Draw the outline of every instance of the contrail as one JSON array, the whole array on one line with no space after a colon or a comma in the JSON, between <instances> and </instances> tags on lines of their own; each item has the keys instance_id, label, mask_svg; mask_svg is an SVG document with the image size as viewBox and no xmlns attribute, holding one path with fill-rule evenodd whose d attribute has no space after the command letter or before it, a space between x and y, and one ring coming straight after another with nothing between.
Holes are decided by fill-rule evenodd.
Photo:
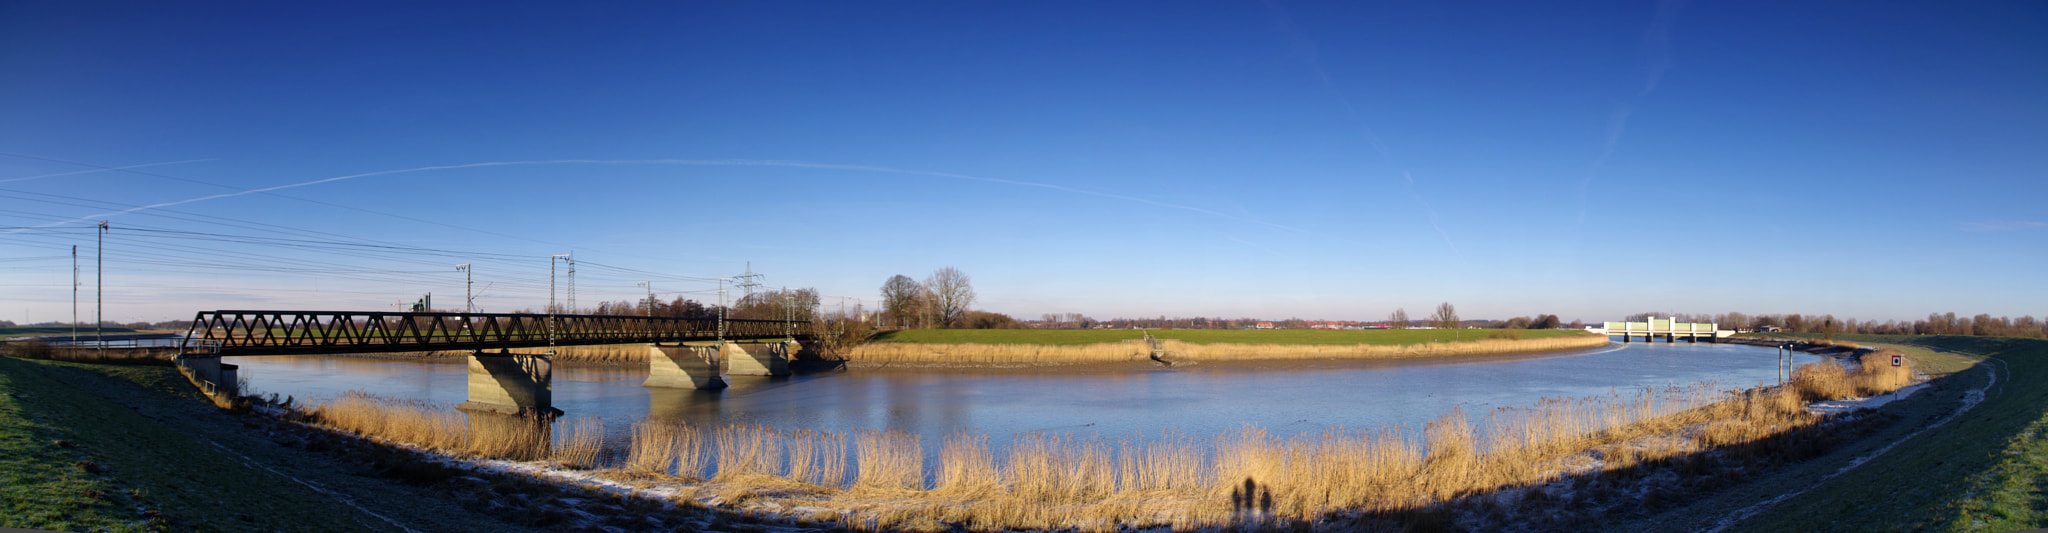
<instances>
[{"instance_id":1,"label":"contrail","mask_svg":"<svg viewBox=\"0 0 2048 533\"><path fill-rule=\"evenodd\" d=\"M0 183L31 180L36 179L101 172L125 170L138 168L189 163L211 161L215 159L199 159L153 163L142 164L119 167L104 167L75 171L4 179L0 179Z\"/></svg>"},{"instance_id":2,"label":"contrail","mask_svg":"<svg viewBox=\"0 0 2048 533\"><path fill-rule=\"evenodd\" d=\"M557 159L553 160L505 161L433 166L379 171L339 176L297 183L231 192L141 206L41 225L37 228L63 225L148 210L211 200L255 194L374 176L444 170L487 167L566 164L653 164L707 166L753 166L863 171L934 177L1040 188L1140 203L1154 206L1200 213L1246 223L1266 226L1301 233L1305 231L1287 226L1239 217L1208 209L1156 201L1137 197L1091 191L1050 184L940 172L901 169L877 166L804 162L800 161L731 159L719 160L667 159L630 160ZM25 228L5 232L0 235L18 233Z\"/></svg>"},{"instance_id":3,"label":"contrail","mask_svg":"<svg viewBox=\"0 0 2048 533\"><path fill-rule=\"evenodd\" d=\"M1441 226L1438 215L1433 206L1423 199L1414 186L1414 180L1408 171L1404 169L1403 176L1406 181L1409 191L1417 203L1421 205L1429 216L1430 224L1439 234L1451 248L1454 253L1462 258L1462 253L1456 246L1448 234Z\"/></svg>"},{"instance_id":4,"label":"contrail","mask_svg":"<svg viewBox=\"0 0 2048 533\"><path fill-rule=\"evenodd\" d=\"M1600 150L1592 162L1580 185L1580 205L1577 221L1582 226L1588 213L1587 199L1591 185L1617 149L1637 102L1649 96L1658 88L1665 73L1672 67L1671 40L1671 29L1683 5L1682 0L1665 0L1659 3L1658 9L1644 35L1642 49L1645 59L1645 82L1641 89L1627 101L1616 104L1610 113L1607 129L1603 137Z\"/></svg>"},{"instance_id":5,"label":"contrail","mask_svg":"<svg viewBox=\"0 0 2048 533\"><path fill-rule=\"evenodd\" d=\"M1323 87L1343 109L1348 117L1357 125L1364 140L1378 155L1400 169L1410 195L1429 216L1431 225L1453 251L1462 258L1462 254L1440 223L1438 212L1426 201L1415 187L1415 182L1409 169L1396 158L1392 152L1357 111L1353 103L1338 90L1327 71L1321 63L1319 49L1309 37L1295 25L1283 6L1275 0L1266 0L1264 4L1273 18L1276 28L1288 41L1290 51L1299 56L1317 77Z\"/></svg>"}]
</instances>

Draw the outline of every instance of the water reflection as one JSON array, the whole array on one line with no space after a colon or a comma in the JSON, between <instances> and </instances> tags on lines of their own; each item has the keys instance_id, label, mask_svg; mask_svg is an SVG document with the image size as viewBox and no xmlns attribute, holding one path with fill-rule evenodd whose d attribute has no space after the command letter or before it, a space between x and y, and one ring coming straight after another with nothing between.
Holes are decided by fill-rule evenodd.
<instances>
[{"instance_id":1,"label":"water reflection","mask_svg":"<svg viewBox=\"0 0 2048 533\"><path fill-rule=\"evenodd\" d=\"M787 377L728 376L731 387L721 391L641 387L645 368L557 365L552 379L554 405L572 417L603 417L609 441L622 442L642 416L701 425L757 424L792 430L894 429L918 434L928 443L938 443L949 432L963 430L986 434L997 444L1026 432L1065 432L1111 439L1152 436L1173 428L1199 438L1258 424L1280 437L1338 427L1363 429L1395 424L1419 429L1425 421L1459 407L1469 413L1530 405L1544 397L1576 397L1713 381L1726 390L1775 380L1775 350L1741 345L1634 343L1578 353L1455 361L1313 362L1177 367L1135 367L1111 373L990 373L849 370ZM455 405L466 399L464 362L292 357L238 357L231 360L260 392L294 395L302 399L333 398L348 390ZM1816 359L1801 353L1801 364Z\"/></svg>"}]
</instances>

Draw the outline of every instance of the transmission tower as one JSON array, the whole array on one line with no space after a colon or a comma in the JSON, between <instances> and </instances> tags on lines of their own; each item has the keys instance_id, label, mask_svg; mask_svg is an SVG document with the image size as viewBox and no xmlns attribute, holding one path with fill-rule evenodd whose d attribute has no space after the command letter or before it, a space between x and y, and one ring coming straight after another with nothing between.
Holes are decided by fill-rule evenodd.
<instances>
[{"instance_id":1,"label":"transmission tower","mask_svg":"<svg viewBox=\"0 0 2048 533\"><path fill-rule=\"evenodd\" d=\"M751 271L751 263L747 262L747 272L733 277L734 282L734 286L742 291L741 299L737 301L745 302L762 284L758 281L765 276L759 273L755 273Z\"/></svg>"}]
</instances>

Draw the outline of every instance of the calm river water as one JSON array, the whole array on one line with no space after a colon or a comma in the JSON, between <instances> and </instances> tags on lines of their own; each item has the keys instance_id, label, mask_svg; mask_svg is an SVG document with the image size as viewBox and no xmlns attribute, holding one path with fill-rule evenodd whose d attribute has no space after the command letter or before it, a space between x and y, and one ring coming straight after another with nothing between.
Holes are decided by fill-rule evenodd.
<instances>
[{"instance_id":1,"label":"calm river water","mask_svg":"<svg viewBox=\"0 0 2048 533\"><path fill-rule=\"evenodd\" d=\"M851 370L782 378L729 377L732 386L722 392L641 388L645 368L556 366L553 384L555 405L571 417L600 416L613 437L625 437L633 421L649 415L707 425L750 423L790 430L894 429L920 434L931 449L949 432L964 430L988 435L993 443L1008 443L1013 435L1034 431L1144 440L1169 430L1201 437L1254 425L1280 436L1340 428L1365 429L1400 423L1417 433L1425 422L1458 407L1475 416L1500 407L1528 406L1545 397L1575 397L1711 382L1724 391L1775 381L1774 349L1739 345L1636 343L1580 352L1466 361L1324 363L1309 368L1281 369L1207 365L1179 368L1148 368L1118 373L986 373ZM350 390L453 405L466 400L466 366L461 362L419 362L350 358L230 357L255 391L319 401ZM1817 358L1799 354L1800 365Z\"/></svg>"}]
</instances>

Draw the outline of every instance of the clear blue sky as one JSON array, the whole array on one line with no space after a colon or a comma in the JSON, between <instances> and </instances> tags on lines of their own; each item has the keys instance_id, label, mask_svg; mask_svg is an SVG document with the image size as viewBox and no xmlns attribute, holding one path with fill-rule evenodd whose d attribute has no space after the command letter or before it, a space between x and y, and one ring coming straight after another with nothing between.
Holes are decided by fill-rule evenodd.
<instances>
[{"instance_id":1,"label":"clear blue sky","mask_svg":"<svg viewBox=\"0 0 2048 533\"><path fill-rule=\"evenodd\" d=\"M473 263L486 311L538 308L546 302L548 254L576 253L579 303L637 298L645 279L664 297L715 298L715 279L753 268L769 283L873 300L885 278L954 266L972 275L982 308L1034 319L1039 313L1379 319L1398 306L1414 315L1447 300L1472 319L1550 313L1593 321L1639 311L1805 313L1901 320L1936 312L2048 315L2048 4L2030 2L1898 3L1845 2L1557 3L1050 2L529 4L482 9L367 3L0 2L0 227L0 319L68 320L71 244L83 245L87 319L92 295L92 223L108 219L107 319L156 321L214 308L387 309L431 290L439 307L460 306L460 263ZM253 237L226 242L161 230ZM340 249L326 241L408 248ZM369 174L265 192L240 192Z\"/></svg>"}]
</instances>

